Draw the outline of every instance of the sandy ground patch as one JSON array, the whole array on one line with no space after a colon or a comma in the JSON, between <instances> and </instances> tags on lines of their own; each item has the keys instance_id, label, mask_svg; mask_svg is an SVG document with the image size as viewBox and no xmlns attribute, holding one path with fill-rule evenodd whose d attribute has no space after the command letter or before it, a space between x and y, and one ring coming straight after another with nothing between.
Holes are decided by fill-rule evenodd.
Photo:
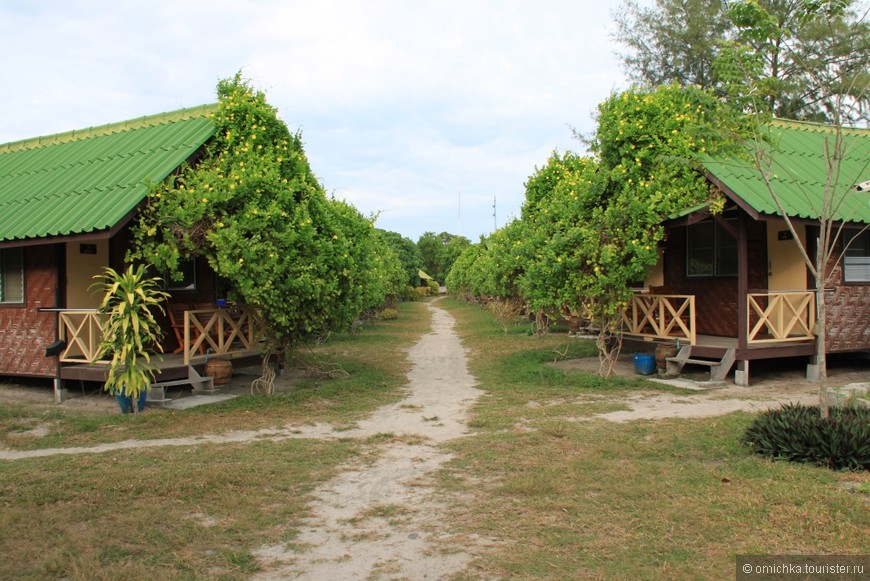
<instances>
[{"instance_id":1,"label":"sandy ground patch","mask_svg":"<svg viewBox=\"0 0 870 581\"><path fill-rule=\"evenodd\" d=\"M600 414L593 417L619 422L644 419L691 418L717 416L737 411L758 412L789 402L814 404L819 402L818 384L805 379L805 363L797 359L766 362L751 362L750 387L740 387L730 381L714 384L708 384L709 373L701 368L684 373L680 378L671 380L648 376L652 381L696 391L689 395L655 392L629 394L622 399L631 409ZM856 384L870 383L870 360L863 354L834 357L829 364L828 386L833 389ZM598 358L585 358L554 363L556 368L597 373ZM614 372L623 377L637 377L631 356L626 353L620 357Z\"/></svg>"}]
</instances>

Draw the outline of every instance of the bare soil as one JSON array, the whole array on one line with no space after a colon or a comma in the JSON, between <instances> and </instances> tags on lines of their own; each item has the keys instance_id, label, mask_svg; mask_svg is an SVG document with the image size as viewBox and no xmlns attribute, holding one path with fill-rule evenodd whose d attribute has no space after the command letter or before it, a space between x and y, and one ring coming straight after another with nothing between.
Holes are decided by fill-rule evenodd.
<instances>
[{"instance_id":1,"label":"bare soil","mask_svg":"<svg viewBox=\"0 0 870 581\"><path fill-rule=\"evenodd\" d=\"M811 404L819 402L819 384L806 379L806 362L798 358L750 362L750 385L746 387L736 386L733 381L709 383L709 372L705 367L689 368L677 379L660 379L656 376L647 376L651 380L697 392L689 395L657 392L636 392L622 398L630 410L601 414L595 417L618 422L642 419L658 419L678 417L709 417L738 411L757 412L789 402ZM870 359L864 354L833 356L829 361L827 387L832 390L870 385ZM553 363L556 368L597 373L599 368L598 358L586 358ZM631 355L620 355L614 374L623 377L637 377Z\"/></svg>"}]
</instances>

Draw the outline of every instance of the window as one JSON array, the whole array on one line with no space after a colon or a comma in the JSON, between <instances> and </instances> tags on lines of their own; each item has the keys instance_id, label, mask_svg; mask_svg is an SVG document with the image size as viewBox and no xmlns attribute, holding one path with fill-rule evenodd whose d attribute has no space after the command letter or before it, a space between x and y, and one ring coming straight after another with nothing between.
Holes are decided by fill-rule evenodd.
<instances>
[{"instance_id":1,"label":"window","mask_svg":"<svg viewBox=\"0 0 870 581\"><path fill-rule=\"evenodd\" d=\"M24 273L23 252L23 248L11 248L7 249L0 249L0 304L24 304Z\"/></svg>"},{"instance_id":2,"label":"window","mask_svg":"<svg viewBox=\"0 0 870 581\"><path fill-rule=\"evenodd\" d=\"M167 273L165 276L165 285L168 290L180 291L189 290L196 290L196 264L195 259L183 259L179 261L178 270L182 277L181 280L172 280L171 276Z\"/></svg>"},{"instance_id":3,"label":"window","mask_svg":"<svg viewBox=\"0 0 870 581\"><path fill-rule=\"evenodd\" d=\"M844 282L850 283L870 283L870 232L866 231L861 233L849 232L844 232L844 239L848 245L843 260Z\"/></svg>"},{"instance_id":4,"label":"window","mask_svg":"<svg viewBox=\"0 0 870 581\"><path fill-rule=\"evenodd\" d=\"M737 274L737 241L719 223L712 221L708 221L689 226L687 230L687 276L732 276Z\"/></svg>"}]
</instances>

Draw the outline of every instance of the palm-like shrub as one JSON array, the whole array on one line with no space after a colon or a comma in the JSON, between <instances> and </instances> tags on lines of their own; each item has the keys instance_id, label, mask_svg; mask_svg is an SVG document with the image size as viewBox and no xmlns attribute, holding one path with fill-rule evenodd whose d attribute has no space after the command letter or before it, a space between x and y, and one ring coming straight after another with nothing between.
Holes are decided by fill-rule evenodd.
<instances>
[{"instance_id":1,"label":"palm-like shrub","mask_svg":"<svg viewBox=\"0 0 870 581\"><path fill-rule=\"evenodd\" d=\"M773 458L822 465L834 469L848 468L870 470L870 407L831 407L829 418L823 418L818 407L813 407L800 404L786 404L780 408L767 410L756 417L743 436L743 441L756 453Z\"/></svg>"},{"instance_id":2,"label":"palm-like shrub","mask_svg":"<svg viewBox=\"0 0 870 581\"><path fill-rule=\"evenodd\" d=\"M100 347L100 356L111 355L107 379L104 388L113 394L133 398L134 411L138 411L135 403L142 392L149 389L154 377L154 369L151 363L151 349L163 352L160 343L162 331L154 317L153 308L165 313L162 303L169 295L160 289L161 278L147 278L144 264L135 268L131 265L122 274L107 266L95 285L106 293L97 311L106 317Z\"/></svg>"}]
</instances>

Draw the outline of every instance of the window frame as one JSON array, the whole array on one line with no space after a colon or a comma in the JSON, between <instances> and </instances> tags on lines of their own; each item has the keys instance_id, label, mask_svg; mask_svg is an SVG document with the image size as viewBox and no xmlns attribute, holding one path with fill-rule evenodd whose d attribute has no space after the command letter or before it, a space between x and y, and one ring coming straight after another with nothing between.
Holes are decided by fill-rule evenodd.
<instances>
[{"instance_id":1,"label":"window frame","mask_svg":"<svg viewBox=\"0 0 870 581\"><path fill-rule=\"evenodd\" d=\"M23 247L14 247L10 248L0 248L0 306L23 306L26 302L26 296L24 249ZM20 281L16 284L10 285L7 281L7 269L12 269L17 267ZM20 291L20 299L16 297L10 300L6 298L7 294L5 288L18 286ZM15 253L15 259L8 258ZM11 267L8 263L12 262Z\"/></svg>"},{"instance_id":2,"label":"window frame","mask_svg":"<svg viewBox=\"0 0 870 581\"><path fill-rule=\"evenodd\" d=\"M188 259L183 259L179 260L179 269L184 276L182 280L178 281L173 281L169 273L164 273L164 288L168 291L194 291L198 290L197 277L197 264L196 257Z\"/></svg>"},{"instance_id":3,"label":"window frame","mask_svg":"<svg viewBox=\"0 0 870 581\"><path fill-rule=\"evenodd\" d=\"M861 285L865 285L870 284L870 230L843 230L843 237L844 249L842 257L842 278L844 284ZM854 278L850 279L850 266L853 266L859 272L863 272L863 278ZM850 265L850 259L859 259L856 264ZM854 244L855 238L862 238L858 245Z\"/></svg>"},{"instance_id":4,"label":"window frame","mask_svg":"<svg viewBox=\"0 0 870 581\"><path fill-rule=\"evenodd\" d=\"M685 274L687 278L733 277L738 275L737 240L716 220L707 220L694 224L688 225L686 229L686 247ZM711 254L708 271L702 272L692 272L693 260L697 253L707 251L708 248ZM695 232L712 226L712 246L695 244ZM728 264L724 252L733 252L733 271L723 272L723 265Z\"/></svg>"}]
</instances>

